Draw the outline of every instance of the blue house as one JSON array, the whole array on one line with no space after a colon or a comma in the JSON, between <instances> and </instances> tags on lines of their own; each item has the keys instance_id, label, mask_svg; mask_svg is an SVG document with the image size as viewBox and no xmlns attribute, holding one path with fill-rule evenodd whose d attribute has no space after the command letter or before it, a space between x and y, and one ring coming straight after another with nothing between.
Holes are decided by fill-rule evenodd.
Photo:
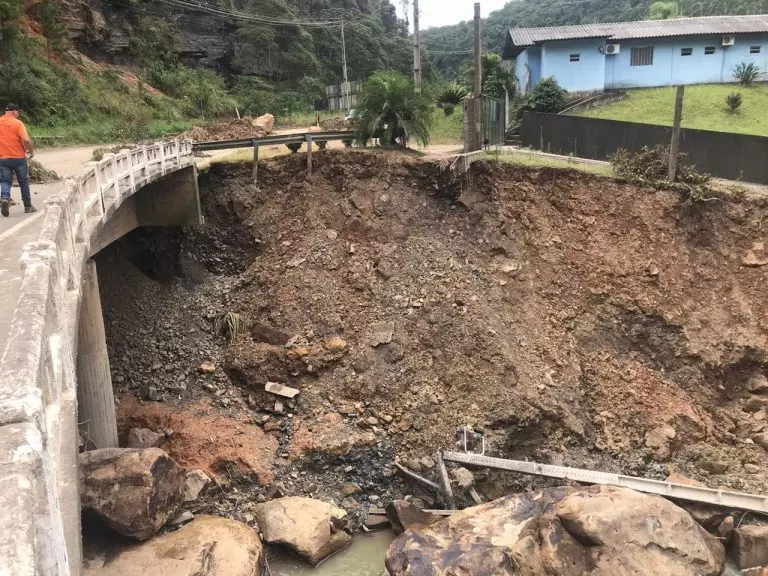
<instances>
[{"instance_id":1,"label":"blue house","mask_svg":"<svg viewBox=\"0 0 768 576\"><path fill-rule=\"evenodd\" d=\"M521 92L528 92L540 79L554 76L560 85L571 92L588 92L615 89L701 83L725 83L734 81L733 68L741 62L756 62L763 72L762 80L768 80L768 15L746 15L742 16L723 16L531 28L510 28L505 44L504 59L515 59L515 70Z\"/></svg>"}]
</instances>

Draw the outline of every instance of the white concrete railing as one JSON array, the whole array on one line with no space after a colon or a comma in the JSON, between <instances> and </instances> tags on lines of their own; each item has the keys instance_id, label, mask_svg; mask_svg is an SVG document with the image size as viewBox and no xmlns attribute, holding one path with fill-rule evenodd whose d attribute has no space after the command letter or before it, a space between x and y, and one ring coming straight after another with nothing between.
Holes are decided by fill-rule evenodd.
<instances>
[{"instance_id":1,"label":"white concrete railing","mask_svg":"<svg viewBox=\"0 0 768 576\"><path fill-rule=\"evenodd\" d=\"M89 254L91 240L123 202L143 186L171 172L187 167L193 163L191 142L168 141L108 154L100 161L89 163L83 176L65 180L61 191L46 201L47 209L39 238L25 246L21 260L23 274L20 294L0 367L0 576L79 575L81 562L80 517L77 470L78 446L76 384L77 325L82 273Z\"/></svg>"}]
</instances>

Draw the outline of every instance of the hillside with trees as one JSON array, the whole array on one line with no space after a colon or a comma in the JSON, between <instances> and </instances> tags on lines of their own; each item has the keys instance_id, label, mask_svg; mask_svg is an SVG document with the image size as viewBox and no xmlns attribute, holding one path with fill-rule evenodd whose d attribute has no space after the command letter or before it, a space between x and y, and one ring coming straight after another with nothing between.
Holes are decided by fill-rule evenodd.
<instances>
[{"instance_id":1,"label":"hillside with trees","mask_svg":"<svg viewBox=\"0 0 768 576\"><path fill-rule=\"evenodd\" d=\"M313 109L314 101L325 96L324 86L342 80L341 23L343 19L349 79L365 78L377 70L394 69L408 74L412 58L406 23L398 19L394 5L385 0L324 0L317 2L282 0L240 0L194 4L183 0L84 0L0 0L0 100L20 103L37 135L82 142L158 136L179 131L191 121L234 115L236 107L243 114L271 112L281 117Z\"/></svg>"}]
</instances>

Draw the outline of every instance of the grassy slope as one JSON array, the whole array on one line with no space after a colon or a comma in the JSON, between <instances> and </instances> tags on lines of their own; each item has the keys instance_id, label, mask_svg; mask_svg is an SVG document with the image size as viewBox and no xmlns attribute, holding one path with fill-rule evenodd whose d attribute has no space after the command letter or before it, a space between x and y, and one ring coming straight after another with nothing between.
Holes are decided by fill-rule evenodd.
<instances>
[{"instance_id":1,"label":"grassy slope","mask_svg":"<svg viewBox=\"0 0 768 576\"><path fill-rule=\"evenodd\" d=\"M440 109L436 109L433 113L432 125L430 133L430 144L450 144L463 142L463 110L461 106L456 106L454 113L449 116L445 116L444 112Z\"/></svg>"},{"instance_id":2,"label":"grassy slope","mask_svg":"<svg viewBox=\"0 0 768 576\"><path fill-rule=\"evenodd\" d=\"M690 128L768 136L768 85L759 85L748 87L729 85L695 85L686 87L682 125ZM579 114L585 116L645 123L668 125L672 125L675 94L675 87L640 89L630 91L628 97L614 104L603 106ZM741 92L743 99L742 107L735 113L730 113L726 105L726 96L733 91Z\"/></svg>"}]
</instances>

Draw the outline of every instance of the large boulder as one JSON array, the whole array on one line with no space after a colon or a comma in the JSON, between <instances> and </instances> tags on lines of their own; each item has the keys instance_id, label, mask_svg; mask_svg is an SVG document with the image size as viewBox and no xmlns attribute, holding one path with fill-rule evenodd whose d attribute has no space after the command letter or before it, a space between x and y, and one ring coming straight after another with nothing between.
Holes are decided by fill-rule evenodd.
<instances>
[{"instance_id":1,"label":"large boulder","mask_svg":"<svg viewBox=\"0 0 768 576\"><path fill-rule=\"evenodd\" d=\"M722 572L724 565L724 549L721 543L702 528L682 509L665 499L611 486L594 486L582 488L561 487L508 496L483 505L461 511L436 524L420 530L408 530L394 541L387 552L386 565L392 576L445 576L457 574L464 576L510 576L515 575L538 576L616 576L646 574L673 576L716 576Z\"/></svg>"},{"instance_id":2,"label":"large boulder","mask_svg":"<svg viewBox=\"0 0 768 576\"><path fill-rule=\"evenodd\" d=\"M183 499L185 476L184 470L162 450L155 448L141 450L131 449L108 448L82 453L80 457L80 487L81 505L84 510L91 510L115 530L121 534L143 540L151 537L170 519Z\"/></svg>"},{"instance_id":3,"label":"large boulder","mask_svg":"<svg viewBox=\"0 0 768 576\"><path fill-rule=\"evenodd\" d=\"M327 556L351 543L351 537L344 529L347 524L347 515L345 510L319 500L301 497L285 497L258 504L255 508L255 516L265 542L289 547L312 564L316 565Z\"/></svg>"},{"instance_id":4,"label":"large boulder","mask_svg":"<svg viewBox=\"0 0 768 576\"><path fill-rule=\"evenodd\" d=\"M274 127L274 116L268 113L261 116L259 116L253 121L253 125L263 130L265 134L269 134L273 131Z\"/></svg>"},{"instance_id":5,"label":"large boulder","mask_svg":"<svg viewBox=\"0 0 768 576\"><path fill-rule=\"evenodd\" d=\"M177 531L162 535L147 542L121 550L116 556L112 555L101 565L86 567L83 576L145 576L153 574L175 576L257 576L261 574L263 562L263 548L256 531L244 524L230 519L211 516L199 515L193 521Z\"/></svg>"},{"instance_id":6,"label":"large boulder","mask_svg":"<svg viewBox=\"0 0 768 576\"><path fill-rule=\"evenodd\" d=\"M734 530L732 552L737 565L741 570L749 568L768 565L768 526L764 525L745 525Z\"/></svg>"}]
</instances>

